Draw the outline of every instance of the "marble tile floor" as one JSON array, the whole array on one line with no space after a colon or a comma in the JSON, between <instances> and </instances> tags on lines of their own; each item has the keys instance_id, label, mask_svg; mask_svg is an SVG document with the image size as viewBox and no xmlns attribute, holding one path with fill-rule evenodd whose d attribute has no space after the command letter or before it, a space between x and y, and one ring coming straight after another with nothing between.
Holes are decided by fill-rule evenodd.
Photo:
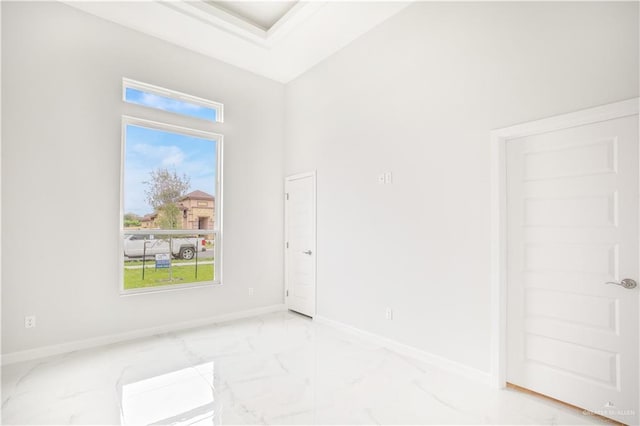
<instances>
[{"instance_id":1,"label":"marble tile floor","mask_svg":"<svg viewBox=\"0 0 640 426\"><path fill-rule=\"evenodd\" d=\"M558 404L511 390L496 390L388 350L290 312L279 312L258 317L141 339L3 367L2 372L2 424L170 424L193 425L216 424L424 424L600 424L599 420Z\"/></svg>"}]
</instances>

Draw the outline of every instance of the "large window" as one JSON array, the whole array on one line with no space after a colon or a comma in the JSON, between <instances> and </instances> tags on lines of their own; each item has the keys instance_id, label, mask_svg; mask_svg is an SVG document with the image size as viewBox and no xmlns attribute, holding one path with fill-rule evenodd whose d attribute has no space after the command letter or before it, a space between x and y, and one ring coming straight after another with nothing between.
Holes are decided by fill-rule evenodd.
<instances>
[{"instance_id":1,"label":"large window","mask_svg":"<svg viewBox=\"0 0 640 426\"><path fill-rule=\"evenodd\" d=\"M221 180L222 136L203 128L202 117L193 117L194 127L181 127L170 123L124 116L123 127L121 202L121 248L123 259L122 284L121 288L124 293L135 293L207 285L221 282ZM190 113L196 110L192 106L180 107L181 99L175 99L175 103L161 102L162 107L171 104L172 112L181 114L183 109ZM214 117L221 117L221 107L214 110ZM124 79L124 90L126 102L128 80ZM171 91L163 89L166 98L170 100Z\"/></svg>"}]
</instances>

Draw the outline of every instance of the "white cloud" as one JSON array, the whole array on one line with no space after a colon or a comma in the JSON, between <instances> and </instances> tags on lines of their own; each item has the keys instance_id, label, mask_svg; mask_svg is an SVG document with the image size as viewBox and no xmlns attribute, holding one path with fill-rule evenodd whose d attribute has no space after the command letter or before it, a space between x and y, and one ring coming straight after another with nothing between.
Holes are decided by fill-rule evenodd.
<instances>
[{"instance_id":1,"label":"white cloud","mask_svg":"<svg viewBox=\"0 0 640 426\"><path fill-rule=\"evenodd\" d=\"M203 109L201 106L181 101L171 99L149 93L143 92L140 102L144 105L164 110L176 112L189 111L197 111Z\"/></svg>"},{"instance_id":2,"label":"white cloud","mask_svg":"<svg viewBox=\"0 0 640 426\"><path fill-rule=\"evenodd\" d=\"M183 150L175 145L169 146L162 146L147 144L136 144L130 149L134 152L143 155L146 159L148 163L155 164L159 164L165 167L173 167L181 165L184 161L186 156Z\"/></svg>"}]
</instances>

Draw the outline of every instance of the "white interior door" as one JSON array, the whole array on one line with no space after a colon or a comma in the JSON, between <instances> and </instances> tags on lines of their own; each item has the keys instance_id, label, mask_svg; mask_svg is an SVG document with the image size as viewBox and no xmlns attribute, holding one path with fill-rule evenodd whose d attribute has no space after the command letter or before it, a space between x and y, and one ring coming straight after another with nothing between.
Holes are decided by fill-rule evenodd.
<instances>
[{"instance_id":1,"label":"white interior door","mask_svg":"<svg viewBox=\"0 0 640 426\"><path fill-rule=\"evenodd\" d=\"M316 192L315 173L309 173L285 178L285 273L286 281L285 296L287 307L292 310L313 317L316 312Z\"/></svg>"},{"instance_id":2,"label":"white interior door","mask_svg":"<svg viewBox=\"0 0 640 426\"><path fill-rule=\"evenodd\" d=\"M639 290L619 285L626 279L639 281L638 136L638 115L624 117L510 140L506 144L507 187L507 381L625 423L637 424L639 420L639 340Z\"/></svg>"}]
</instances>

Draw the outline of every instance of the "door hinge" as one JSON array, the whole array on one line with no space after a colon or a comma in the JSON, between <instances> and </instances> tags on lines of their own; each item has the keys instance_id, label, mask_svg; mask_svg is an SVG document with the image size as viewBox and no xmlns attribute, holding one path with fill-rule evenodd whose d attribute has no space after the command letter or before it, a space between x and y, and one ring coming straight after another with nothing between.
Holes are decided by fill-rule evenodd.
<instances>
[{"instance_id":1,"label":"door hinge","mask_svg":"<svg viewBox=\"0 0 640 426\"><path fill-rule=\"evenodd\" d=\"M286 297L290 296L289 295L289 291L287 288L286 293Z\"/></svg>"},{"instance_id":2,"label":"door hinge","mask_svg":"<svg viewBox=\"0 0 640 426\"><path fill-rule=\"evenodd\" d=\"M289 246L289 244L287 241L286 243L286 247L288 250Z\"/></svg>"},{"instance_id":3,"label":"door hinge","mask_svg":"<svg viewBox=\"0 0 640 426\"><path fill-rule=\"evenodd\" d=\"M288 202L289 198L289 193L286 193L286 199Z\"/></svg>"}]
</instances>

